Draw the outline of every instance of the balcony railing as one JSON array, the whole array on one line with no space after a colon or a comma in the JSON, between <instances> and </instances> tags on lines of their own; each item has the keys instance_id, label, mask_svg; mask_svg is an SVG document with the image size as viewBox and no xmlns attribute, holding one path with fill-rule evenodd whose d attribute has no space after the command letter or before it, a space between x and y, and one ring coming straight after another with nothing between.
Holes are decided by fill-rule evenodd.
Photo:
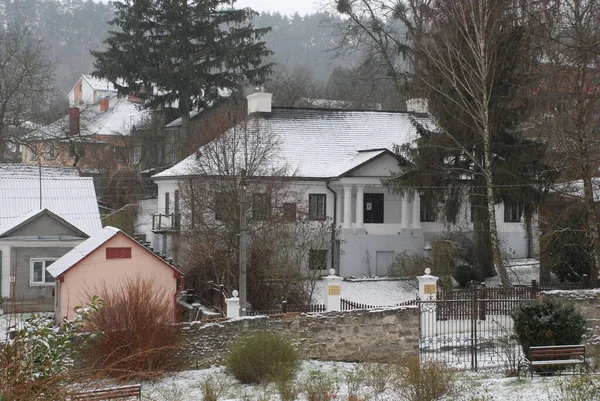
<instances>
[{"instance_id":1,"label":"balcony railing","mask_svg":"<svg viewBox=\"0 0 600 401\"><path fill-rule=\"evenodd\" d=\"M155 233L159 233L178 232L180 227L180 214L153 214L152 231Z\"/></svg>"}]
</instances>

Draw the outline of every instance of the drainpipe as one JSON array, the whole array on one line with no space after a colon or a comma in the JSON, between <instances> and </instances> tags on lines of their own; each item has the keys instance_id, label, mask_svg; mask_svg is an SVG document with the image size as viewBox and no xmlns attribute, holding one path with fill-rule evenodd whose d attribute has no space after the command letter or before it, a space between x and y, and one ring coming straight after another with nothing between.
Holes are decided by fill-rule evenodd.
<instances>
[{"instance_id":1,"label":"drainpipe","mask_svg":"<svg viewBox=\"0 0 600 401\"><path fill-rule=\"evenodd\" d=\"M335 246L335 233L337 210L337 194L329 185L329 179L326 183L326 188L333 193L333 221L331 229L331 268L334 269L335 254L334 256Z\"/></svg>"}]
</instances>

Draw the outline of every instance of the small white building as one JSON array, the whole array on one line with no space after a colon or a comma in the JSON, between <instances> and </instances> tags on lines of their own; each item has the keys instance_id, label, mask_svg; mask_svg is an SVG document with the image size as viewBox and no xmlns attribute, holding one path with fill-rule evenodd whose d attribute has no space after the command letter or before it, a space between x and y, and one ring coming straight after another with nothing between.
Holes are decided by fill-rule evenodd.
<instances>
[{"instance_id":1,"label":"small white building","mask_svg":"<svg viewBox=\"0 0 600 401\"><path fill-rule=\"evenodd\" d=\"M413 142L418 137L414 122L433 129L435 125L419 103L411 102L409 112L335 110L331 109L271 107L271 94L255 93L247 97L249 113L261 130L269 130L277 136L279 150L276 159L270 162L287 167L290 184L296 192L300 192L311 219L320 220L330 219L340 230L340 248L332 258L331 249L321 250L329 270L333 266L341 276L387 275L389 266L398 254L405 251L420 253L429 248L430 241L443 232L455 229L472 229L469 204L464 206L461 220L453 224L444 223L436 212L415 192L403 196L393 192L382 184L382 180L390 177L399 169L397 157L393 151L395 146ZM158 186L158 213L164 217L179 212L179 188L184 179L197 174L197 154L193 154L181 162L153 177ZM498 228L503 249L513 258L529 257L532 251L522 216L513 208L498 204L496 208ZM169 243L156 237L153 244L168 253ZM202 154L204 147L197 152Z\"/></svg>"},{"instance_id":2,"label":"small white building","mask_svg":"<svg viewBox=\"0 0 600 401\"><path fill-rule=\"evenodd\" d=\"M101 98L106 97L113 97L117 95L117 89L107 79L101 79L88 75L82 75L76 83L71 89L68 94L69 105L72 107L78 107L80 104L89 105L98 103Z\"/></svg>"}]
</instances>

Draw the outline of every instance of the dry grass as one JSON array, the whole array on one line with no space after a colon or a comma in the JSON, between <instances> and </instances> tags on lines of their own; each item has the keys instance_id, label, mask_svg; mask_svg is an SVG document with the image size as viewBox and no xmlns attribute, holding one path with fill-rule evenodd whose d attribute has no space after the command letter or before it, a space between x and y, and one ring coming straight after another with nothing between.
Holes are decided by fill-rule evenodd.
<instances>
[{"instance_id":1,"label":"dry grass","mask_svg":"<svg viewBox=\"0 0 600 401\"><path fill-rule=\"evenodd\" d=\"M109 288L105 285L95 292L105 303L98 311L90 316L90 330L100 334L91 339L89 348L84 355L84 361L98 376L115 378L120 380L151 379L158 377L163 372L175 367L177 362L173 355L180 348L180 330L174 323L173 295L158 290L158 287L152 279L136 277L127 280L118 286Z\"/></svg>"}]
</instances>

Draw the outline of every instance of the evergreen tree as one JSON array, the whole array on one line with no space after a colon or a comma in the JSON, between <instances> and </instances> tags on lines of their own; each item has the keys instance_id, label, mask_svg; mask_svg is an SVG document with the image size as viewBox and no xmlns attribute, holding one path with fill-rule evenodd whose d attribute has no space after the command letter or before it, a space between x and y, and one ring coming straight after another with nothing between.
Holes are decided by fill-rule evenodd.
<instances>
[{"instance_id":1,"label":"evergreen tree","mask_svg":"<svg viewBox=\"0 0 600 401\"><path fill-rule=\"evenodd\" d=\"M419 81L429 101L429 109L436 118L439 129L434 132L425 127L419 127L420 136L416 146L407 146L400 150L403 160L403 170L390 185L401 191L406 187L416 187L422 195L434 205L443 205L446 222L453 223L458 217L460 204L466 199L470 199L478 270L484 276L495 275L494 268L500 273L503 285L509 285L508 276L502 262L496 225L495 206L499 201L511 205L520 219L523 214L531 237L531 218L543 195L543 190L553 178L544 164L547 148L542 142L526 139L525 122L530 116L528 108L533 90L536 64L532 44L532 27L519 18L517 11L509 7L510 0L441 0L432 7L431 28L423 32L422 40L416 44L415 69L419 71Z\"/></svg>"},{"instance_id":2,"label":"evergreen tree","mask_svg":"<svg viewBox=\"0 0 600 401\"><path fill-rule=\"evenodd\" d=\"M271 71L271 64L262 62L271 53L261 39L270 28L255 28L250 21L256 13L249 9L235 9L231 0L126 0L113 2L117 16L109 23L119 29L110 31L106 50L91 53L96 57L94 76L110 79L122 93L133 92L147 99L146 107L178 103L182 119L182 131L189 135L189 112L195 108L204 108L226 97L237 94L243 84L261 84Z\"/></svg>"}]
</instances>

